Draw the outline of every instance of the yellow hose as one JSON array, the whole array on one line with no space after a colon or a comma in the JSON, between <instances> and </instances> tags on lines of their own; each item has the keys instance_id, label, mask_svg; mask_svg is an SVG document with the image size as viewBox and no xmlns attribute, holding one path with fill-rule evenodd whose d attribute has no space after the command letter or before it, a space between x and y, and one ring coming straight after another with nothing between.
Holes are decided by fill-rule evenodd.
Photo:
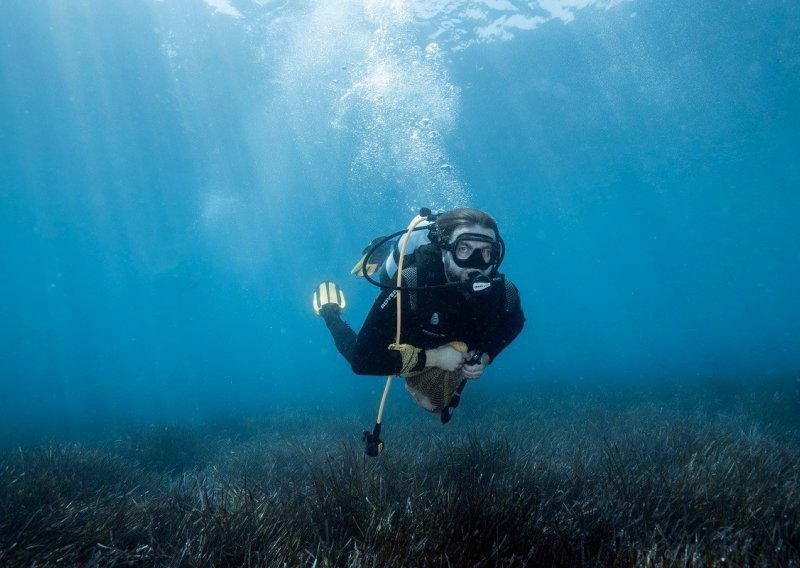
<instances>
[{"instance_id":1,"label":"yellow hose","mask_svg":"<svg viewBox=\"0 0 800 568\"><path fill-rule=\"evenodd\" d=\"M402 273L406 246L411 234L417 226L427 218L417 215L412 222L407 231L401 247L397 273L396 286L398 287L396 297L396 308L397 312L396 321L396 330L395 343L389 346L389 349L394 349L399 350L400 346L401 320L402 316L401 301L401 296L402 292L399 288L402 284ZM381 425L383 411L393 376L389 375L384 389L380 404L376 423Z\"/></svg>"}]
</instances>

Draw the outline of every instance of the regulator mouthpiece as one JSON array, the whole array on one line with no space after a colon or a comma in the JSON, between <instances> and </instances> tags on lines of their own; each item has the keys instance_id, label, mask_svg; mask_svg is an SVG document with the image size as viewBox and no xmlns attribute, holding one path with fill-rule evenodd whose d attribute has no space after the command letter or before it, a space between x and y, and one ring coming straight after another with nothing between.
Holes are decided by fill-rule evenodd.
<instances>
[{"instance_id":1,"label":"regulator mouthpiece","mask_svg":"<svg viewBox=\"0 0 800 568\"><path fill-rule=\"evenodd\" d=\"M470 292L477 296L484 296L490 293L492 285L492 280L487 276L481 274L466 281L466 286L469 292Z\"/></svg>"}]
</instances>

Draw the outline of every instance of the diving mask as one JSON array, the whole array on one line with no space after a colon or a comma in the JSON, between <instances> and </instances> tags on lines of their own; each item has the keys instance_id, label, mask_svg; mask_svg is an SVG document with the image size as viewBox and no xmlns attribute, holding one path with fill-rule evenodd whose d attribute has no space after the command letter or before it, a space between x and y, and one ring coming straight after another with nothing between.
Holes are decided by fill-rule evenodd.
<instances>
[{"instance_id":1,"label":"diving mask","mask_svg":"<svg viewBox=\"0 0 800 568\"><path fill-rule=\"evenodd\" d=\"M499 260L501 256L501 246L493 239L485 235L474 233L462 233L455 241L444 246L442 248L451 252L455 264L461 268L469 268L483 270L499 264Z\"/></svg>"}]
</instances>

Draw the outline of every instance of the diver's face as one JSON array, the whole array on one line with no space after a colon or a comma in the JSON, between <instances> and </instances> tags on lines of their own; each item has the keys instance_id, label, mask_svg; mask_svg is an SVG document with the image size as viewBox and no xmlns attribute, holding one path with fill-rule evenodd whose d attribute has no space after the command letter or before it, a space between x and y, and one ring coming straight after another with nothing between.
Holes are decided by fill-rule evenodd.
<instances>
[{"instance_id":1,"label":"diver's face","mask_svg":"<svg viewBox=\"0 0 800 568\"><path fill-rule=\"evenodd\" d=\"M489 251L494 247L492 243L483 241L463 239L459 241L459 237L467 233L480 235L488 238L495 242L497 238L494 230L478 225L469 225L455 230L448 243L452 244L458 241L460 246L465 249L465 254L473 254L489 257ZM453 256L454 252L447 250L442 250L442 258L446 277L449 282L462 282L479 275L490 276L494 265L481 269L472 267L466 268L457 265Z\"/></svg>"}]
</instances>

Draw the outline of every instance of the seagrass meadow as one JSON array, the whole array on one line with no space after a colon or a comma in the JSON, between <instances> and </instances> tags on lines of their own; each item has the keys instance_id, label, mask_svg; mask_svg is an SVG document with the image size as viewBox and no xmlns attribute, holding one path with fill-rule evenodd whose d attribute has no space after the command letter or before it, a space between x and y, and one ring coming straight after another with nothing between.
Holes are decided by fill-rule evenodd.
<instances>
[{"instance_id":1,"label":"seagrass meadow","mask_svg":"<svg viewBox=\"0 0 800 568\"><path fill-rule=\"evenodd\" d=\"M430 417L389 420L383 435L388 447L379 458L367 458L356 435L360 417L291 413L186 426L155 425L85 442L56 442L5 449L0 460L0 564L6 566L800 566L800 440L797 413L799 382L773 379L757 386L728 381L637 387L547 384L465 403L446 428Z\"/></svg>"}]
</instances>

